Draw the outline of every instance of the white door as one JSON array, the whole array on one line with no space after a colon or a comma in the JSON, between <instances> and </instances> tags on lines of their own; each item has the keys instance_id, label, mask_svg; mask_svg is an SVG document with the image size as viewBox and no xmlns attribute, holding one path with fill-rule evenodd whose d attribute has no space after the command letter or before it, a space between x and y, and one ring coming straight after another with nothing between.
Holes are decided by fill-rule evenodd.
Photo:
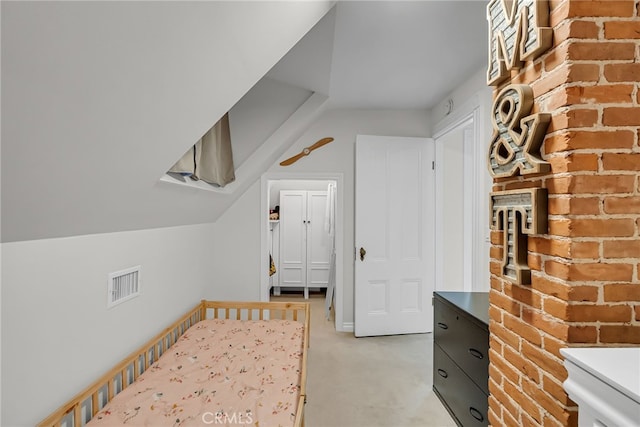
<instances>
[{"instance_id":1,"label":"white door","mask_svg":"<svg viewBox=\"0 0 640 427\"><path fill-rule=\"evenodd\" d=\"M306 283L306 222L307 212L306 191L285 190L280 192L280 283L281 286L286 286L305 287Z\"/></svg>"},{"instance_id":2,"label":"white door","mask_svg":"<svg viewBox=\"0 0 640 427\"><path fill-rule=\"evenodd\" d=\"M314 287L326 288L328 283L329 276L330 254L331 247L329 235L325 230L324 224L326 215L327 191L307 191L307 279L306 281L307 287L316 288Z\"/></svg>"},{"instance_id":3,"label":"white door","mask_svg":"<svg viewBox=\"0 0 640 427\"><path fill-rule=\"evenodd\" d=\"M358 135L356 140L355 229L356 256L355 265L355 336L367 336L430 332L433 324L432 293L434 288L433 277L434 180L432 167L434 148L433 140L424 138L387 137Z\"/></svg>"}]
</instances>

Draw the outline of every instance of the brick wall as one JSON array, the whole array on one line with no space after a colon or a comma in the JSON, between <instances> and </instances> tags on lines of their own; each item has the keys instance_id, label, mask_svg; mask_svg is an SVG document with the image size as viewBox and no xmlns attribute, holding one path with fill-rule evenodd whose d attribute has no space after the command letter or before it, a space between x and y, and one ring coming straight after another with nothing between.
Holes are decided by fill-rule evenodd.
<instances>
[{"instance_id":1,"label":"brick wall","mask_svg":"<svg viewBox=\"0 0 640 427\"><path fill-rule=\"evenodd\" d=\"M532 270L532 285L518 286L501 277L502 232L491 232L490 378L489 417L491 425L534 426L577 425L577 408L561 387L567 375L559 349L570 346L620 346L640 343L640 1L617 1L551 0L550 24L555 34L552 48L535 60L529 62L493 93L510 83L526 83L532 87L535 99L534 112L547 112L553 115L542 149L543 156L552 166L551 172L543 175L495 179L494 191L541 186L548 189L549 228L547 234L528 237L529 265Z\"/></svg>"}]
</instances>

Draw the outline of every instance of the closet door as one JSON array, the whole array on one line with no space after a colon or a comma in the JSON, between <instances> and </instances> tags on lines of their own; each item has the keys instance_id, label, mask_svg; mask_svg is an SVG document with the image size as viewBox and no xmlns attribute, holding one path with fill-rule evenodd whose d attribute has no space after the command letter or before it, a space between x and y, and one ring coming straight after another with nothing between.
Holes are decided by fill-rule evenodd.
<instances>
[{"instance_id":1,"label":"closet door","mask_svg":"<svg viewBox=\"0 0 640 427\"><path fill-rule=\"evenodd\" d=\"M280 192L280 266L281 270L280 279L280 286L306 287L306 267L307 261L306 240L307 197L306 191L288 190L284 190Z\"/></svg>"},{"instance_id":2,"label":"closet door","mask_svg":"<svg viewBox=\"0 0 640 427\"><path fill-rule=\"evenodd\" d=\"M307 191L307 198L307 287L327 287L329 275L330 255L331 249L329 235L325 230L325 226L327 195L327 191Z\"/></svg>"}]
</instances>

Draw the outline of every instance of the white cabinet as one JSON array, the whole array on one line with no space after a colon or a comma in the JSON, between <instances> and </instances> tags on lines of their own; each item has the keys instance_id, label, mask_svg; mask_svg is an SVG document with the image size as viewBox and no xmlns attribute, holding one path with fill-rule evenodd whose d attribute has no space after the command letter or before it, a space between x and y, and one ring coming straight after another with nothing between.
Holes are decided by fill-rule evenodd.
<instances>
[{"instance_id":1,"label":"white cabinet","mask_svg":"<svg viewBox=\"0 0 640 427\"><path fill-rule=\"evenodd\" d=\"M578 404L578 426L583 427L613 427L640 426L640 347L606 347L604 348L568 348L559 350L565 358L564 365L568 373L568 377L562 385L572 400Z\"/></svg>"},{"instance_id":2,"label":"white cabinet","mask_svg":"<svg viewBox=\"0 0 640 427\"><path fill-rule=\"evenodd\" d=\"M326 287L328 283L331 245L329 236L325 231L326 203L327 191L281 190L280 195L280 253L279 262L280 266L279 281L281 287L299 287L303 289L307 299L309 288L319 288Z\"/></svg>"}]
</instances>

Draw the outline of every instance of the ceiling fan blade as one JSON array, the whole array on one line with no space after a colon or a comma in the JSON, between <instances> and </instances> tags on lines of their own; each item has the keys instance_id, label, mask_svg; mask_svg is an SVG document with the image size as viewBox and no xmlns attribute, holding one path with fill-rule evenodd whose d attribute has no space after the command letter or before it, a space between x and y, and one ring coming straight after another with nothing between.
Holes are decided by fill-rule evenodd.
<instances>
[{"instance_id":1,"label":"ceiling fan blade","mask_svg":"<svg viewBox=\"0 0 640 427\"><path fill-rule=\"evenodd\" d=\"M309 147L304 148L301 152L281 162L280 161L280 166L286 166L290 165L294 163L303 157L309 155L311 151L316 149L333 141L335 138L327 137L328 138L323 138L319 140L315 143Z\"/></svg>"}]
</instances>

